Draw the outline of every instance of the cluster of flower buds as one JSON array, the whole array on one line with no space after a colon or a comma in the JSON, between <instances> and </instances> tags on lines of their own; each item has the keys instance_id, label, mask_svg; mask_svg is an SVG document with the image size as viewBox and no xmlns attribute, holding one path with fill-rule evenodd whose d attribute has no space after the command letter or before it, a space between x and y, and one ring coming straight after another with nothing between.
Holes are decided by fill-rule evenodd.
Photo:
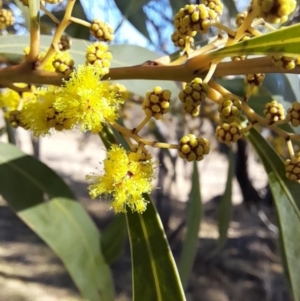
<instances>
[{"instance_id":1,"label":"cluster of flower buds","mask_svg":"<svg viewBox=\"0 0 300 301\"><path fill-rule=\"evenodd\" d=\"M10 26L12 26L14 23L14 18L13 14L11 10L2 8L0 6L0 30L3 30Z\"/></svg>"},{"instance_id":2,"label":"cluster of flower buds","mask_svg":"<svg viewBox=\"0 0 300 301\"><path fill-rule=\"evenodd\" d=\"M179 156L184 159L185 159L189 162L197 160L197 161L201 161L204 157L204 155L208 154L210 150L210 146L209 142L206 138L198 137L197 137L193 134L189 134L189 135L182 137L179 143Z\"/></svg>"},{"instance_id":3,"label":"cluster of flower buds","mask_svg":"<svg viewBox=\"0 0 300 301\"><path fill-rule=\"evenodd\" d=\"M162 118L164 114L168 113L171 94L172 93L168 90L163 90L161 87L157 86L152 90L146 93L146 97L143 102L142 104L142 108L147 116L152 116L157 120Z\"/></svg>"},{"instance_id":4,"label":"cluster of flower buds","mask_svg":"<svg viewBox=\"0 0 300 301\"><path fill-rule=\"evenodd\" d=\"M300 154L298 154L297 157L294 157L285 161L285 165L286 177L291 180L300 183Z\"/></svg>"},{"instance_id":5,"label":"cluster of flower buds","mask_svg":"<svg viewBox=\"0 0 300 301\"><path fill-rule=\"evenodd\" d=\"M240 127L236 122L235 122L228 124L229 123L224 123L220 125L216 128L216 134L218 141L222 143L229 144L232 142L236 142L243 137Z\"/></svg>"},{"instance_id":6,"label":"cluster of flower buds","mask_svg":"<svg viewBox=\"0 0 300 301\"><path fill-rule=\"evenodd\" d=\"M258 8L258 17L263 18L266 22L273 23L283 23L287 21L289 15L295 10L297 3L295 0L279 0L281 1L275 0L253 0L252 3L252 7L254 8Z\"/></svg>"},{"instance_id":7,"label":"cluster of flower buds","mask_svg":"<svg viewBox=\"0 0 300 301\"><path fill-rule=\"evenodd\" d=\"M300 125L300 103L298 102L293 102L292 105L292 107L288 109L287 114L287 120L291 122L292 126L297 127Z\"/></svg>"},{"instance_id":8,"label":"cluster of flower buds","mask_svg":"<svg viewBox=\"0 0 300 301\"><path fill-rule=\"evenodd\" d=\"M109 42L113 40L114 39L113 30L108 24L98 19L94 19L90 27L90 34L98 40L106 42Z\"/></svg>"},{"instance_id":9,"label":"cluster of flower buds","mask_svg":"<svg viewBox=\"0 0 300 301\"><path fill-rule=\"evenodd\" d=\"M179 94L179 98L183 104L183 107L186 112L191 114L194 115L199 111L199 107L202 101L206 99L207 94L209 87L205 82L204 84L201 78L195 78L195 79L185 85L184 89Z\"/></svg>"},{"instance_id":10,"label":"cluster of flower buds","mask_svg":"<svg viewBox=\"0 0 300 301\"><path fill-rule=\"evenodd\" d=\"M74 68L74 61L67 52L57 52L52 63L54 68L56 72L61 73L68 76L69 75L73 72Z\"/></svg>"},{"instance_id":11,"label":"cluster of flower buds","mask_svg":"<svg viewBox=\"0 0 300 301\"><path fill-rule=\"evenodd\" d=\"M245 78L244 80L246 84L247 84L259 87L260 86L261 86L264 79L265 78L265 74L261 73L257 73L259 74L248 74Z\"/></svg>"},{"instance_id":12,"label":"cluster of flower buds","mask_svg":"<svg viewBox=\"0 0 300 301\"><path fill-rule=\"evenodd\" d=\"M218 110L220 115L219 115L222 122L231 123L235 121L238 121L241 114L242 104L242 102L237 98L229 99L225 98L219 105Z\"/></svg>"},{"instance_id":13,"label":"cluster of flower buds","mask_svg":"<svg viewBox=\"0 0 300 301\"><path fill-rule=\"evenodd\" d=\"M298 59L295 57L288 57L280 55L274 55L276 56L272 56L272 60L274 65L277 67L287 70L291 70L295 68L298 63L299 65L299 59Z\"/></svg>"},{"instance_id":14,"label":"cluster of flower buds","mask_svg":"<svg viewBox=\"0 0 300 301\"><path fill-rule=\"evenodd\" d=\"M108 51L108 45L105 44L100 42L96 42L89 46L86 51L86 64L91 64L99 67L103 69L103 74L107 74L109 72L109 68L111 63L112 56L111 52Z\"/></svg>"},{"instance_id":15,"label":"cluster of flower buds","mask_svg":"<svg viewBox=\"0 0 300 301\"><path fill-rule=\"evenodd\" d=\"M263 111L267 120L270 121L270 125L271 124L278 121L286 119L285 118L285 111L282 105L276 101L274 100L266 104L264 111Z\"/></svg>"},{"instance_id":16,"label":"cluster of flower buds","mask_svg":"<svg viewBox=\"0 0 300 301\"><path fill-rule=\"evenodd\" d=\"M193 44L193 37L199 32L203 34L207 33L211 26L213 22L217 21L219 16L223 13L223 5L220 0L202 0L200 4L187 4L183 9L182 7L174 17L174 26L175 30L171 38L175 45L176 46L181 48L181 49L185 48L187 44Z\"/></svg>"}]
</instances>

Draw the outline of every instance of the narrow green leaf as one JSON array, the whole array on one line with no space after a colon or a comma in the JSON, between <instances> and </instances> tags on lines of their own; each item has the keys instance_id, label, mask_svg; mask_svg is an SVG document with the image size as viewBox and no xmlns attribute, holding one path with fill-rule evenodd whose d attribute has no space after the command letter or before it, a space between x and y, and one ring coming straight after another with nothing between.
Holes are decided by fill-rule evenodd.
<instances>
[{"instance_id":1,"label":"narrow green leaf","mask_svg":"<svg viewBox=\"0 0 300 301\"><path fill-rule=\"evenodd\" d=\"M69 188L58 175L45 165L32 157L23 153L17 148L9 144L0 143L0 193L21 219L54 250L63 262L84 298L93 301L113 300L113 287L109 268L105 262L100 248L99 231L80 203L74 200L73 195Z\"/></svg>"},{"instance_id":2,"label":"narrow green leaf","mask_svg":"<svg viewBox=\"0 0 300 301\"><path fill-rule=\"evenodd\" d=\"M245 93L245 86L246 86L243 79L239 78L235 78L233 79L217 79L217 82L227 89L232 93L238 96L239 96L243 97Z\"/></svg>"},{"instance_id":3,"label":"narrow green leaf","mask_svg":"<svg viewBox=\"0 0 300 301\"><path fill-rule=\"evenodd\" d=\"M299 90L300 84L300 80L298 75L296 74L284 74L288 82L288 86L286 89L290 94L290 96L286 96L287 100L292 101L298 100L299 102L300 96L300 88Z\"/></svg>"},{"instance_id":4,"label":"narrow green leaf","mask_svg":"<svg viewBox=\"0 0 300 301\"><path fill-rule=\"evenodd\" d=\"M185 238L183 244L183 248L179 265L178 267L183 287L187 287L188 281L191 274L194 261L198 245L199 238L198 235L200 227L202 216L202 200L200 191L200 187L198 167L197 162L194 162L192 180L192 187L189 195L189 199L187 204L188 210L186 219L187 223Z\"/></svg>"},{"instance_id":5,"label":"narrow green leaf","mask_svg":"<svg viewBox=\"0 0 300 301\"><path fill-rule=\"evenodd\" d=\"M209 54L214 58L220 58L229 57L237 55L252 55L261 54L266 55L283 54L287 56L300 56L300 24L296 24L285 28L276 30L276 31L259 36L246 41L240 42L236 44L213 51Z\"/></svg>"},{"instance_id":6,"label":"narrow green leaf","mask_svg":"<svg viewBox=\"0 0 300 301\"><path fill-rule=\"evenodd\" d=\"M4 134L6 133L6 127L1 127L0 130L0 137Z\"/></svg>"},{"instance_id":7,"label":"narrow green leaf","mask_svg":"<svg viewBox=\"0 0 300 301\"><path fill-rule=\"evenodd\" d=\"M145 5L150 1L148 0L133 0L127 1L115 0L115 2L117 6L123 15L126 17L132 16L133 14L137 14L140 10Z\"/></svg>"},{"instance_id":8,"label":"narrow green leaf","mask_svg":"<svg viewBox=\"0 0 300 301\"><path fill-rule=\"evenodd\" d=\"M271 95L276 97L280 97L290 105L290 104L298 99L300 99L300 93L299 89L300 83L298 75L294 74L280 74L274 73L276 74L266 74L262 87L268 90L268 91Z\"/></svg>"},{"instance_id":9,"label":"narrow green leaf","mask_svg":"<svg viewBox=\"0 0 300 301\"><path fill-rule=\"evenodd\" d=\"M163 135L160 131L158 127L155 126L155 127L150 128L151 134L153 134L156 140L159 141L165 141L166 138ZM171 154L170 150L166 148L161 148L160 151L164 152L170 159L173 165L173 167L175 167L176 159L176 155L174 158Z\"/></svg>"},{"instance_id":10,"label":"narrow green leaf","mask_svg":"<svg viewBox=\"0 0 300 301\"><path fill-rule=\"evenodd\" d=\"M300 227L300 201L299 197L300 185L287 179L285 176L284 164L282 160L274 150L255 129L251 129L250 133L248 137L250 141L260 157L263 163L268 176L269 182L274 200L277 213L282 245L282 258L288 274L288 276L295 301L300 301L300 272L300 263L299 259L300 255L300 235L299 231Z\"/></svg>"},{"instance_id":11,"label":"narrow green leaf","mask_svg":"<svg viewBox=\"0 0 300 301\"><path fill-rule=\"evenodd\" d=\"M184 294L176 266L172 253L170 249L158 214L149 196L144 195L149 202L147 209L143 214L133 213L127 213L126 217L131 248L133 275L133 301L137 301L141 300L146 301L181 301L185 300Z\"/></svg>"},{"instance_id":12,"label":"narrow green leaf","mask_svg":"<svg viewBox=\"0 0 300 301\"><path fill-rule=\"evenodd\" d=\"M272 96L269 94L265 95L255 95L251 97L248 103L251 108L258 114L263 117L265 116L263 112L267 103L271 101L272 101Z\"/></svg>"},{"instance_id":13,"label":"narrow green leaf","mask_svg":"<svg viewBox=\"0 0 300 301\"><path fill-rule=\"evenodd\" d=\"M41 16L41 21L43 24L47 24L47 28L48 26L53 29L54 27L55 29L55 24L52 20L48 15L44 14L45 15ZM59 20L62 20L65 12L65 10L56 10L58 11L54 11L50 12ZM48 34L43 34L46 35Z\"/></svg>"},{"instance_id":14,"label":"narrow green leaf","mask_svg":"<svg viewBox=\"0 0 300 301\"><path fill-rule=\"evenodd\" d=\"M126 19L140 32L149 40L151 40L150 37L146 24L147 16L144 12L143 10L143 6L149 2L149 0L132 0L128 1L120 0L115 0L115 2L117 6L123 15L125 19Z\"/></svg>"},{"instance_id":15,"label":"narrow green leaf","mask_svg":"<svg viewBox=\"0 0 300 301\"><path fill-rule=\"evenodd\" d=\"M103 255L105 259L106 263L111 264L121 256L123 252L124 248L125 240L127 236L126 224L124 215L120 214L115 216L113 220L103 232L102 230L101 241L101 247Z\"/></svg>"},{"instance_id":16,"label":"narrow green leaf","mask_svg":"<svg viewBox=\"0 0 300 301\"><path fill-rule=\"evenodd\" d=\"M90 33L89 28L86 27L76 23L69 24L71 25L67 27L66 32L66 33L75 38L82 39L89 39L90 35ZM87 18L87 17L81 4L82 0L80 1L76 1L76 2L72 11L72 16L80 19L85 21L89 21Z\"/></svg>"},{"instance_id":17,"label":"narrow green leaf","mask_svg":"<svg viewBox=\"0 0 300 301\"><path fill-rule=\"evenodd\" d=\"M147 23L148 18L145 12L141 9L137 13L129 17L128 16L128 21L142 34L150 41L151 41L151 38L149 32L147 28L146 21Z\"/></svg>"},{"instance_id":18,"label":"narrow green leaf","mask_svg":"<svg viewBox=\"0 0 300 301\"><path fill-rule=\"evenodd\" d=\"M14 144L15 146L16 142L16 139L14 129L11 125L9 121L5 118L5 130L7 134L7 136L9 143Z\"/></svg>"},{"instance_id":19,"label":"narrow green leaf","mask_svg":"<svg viewBox=\"0 0 300 301\"><path fill-rule=\"evenodd\" d=\"M29 10L28 6L24 6L21 2L22 1L17 0L13 2L16 4L16 5L20 10L24 19L25 27L29 32L30 29L30 19Z\"/></svg>"},{"instance_id":20,"label":"narrow green leaf","mask_svg":"<svg viewBox=\"0 0 300 301\"><path fill-rule=\"evenodd\" d=\"M83 26L80 24L73 22L66 28L65 32L70 36L74 38L89 40L90 35L90 31L88 27ZM87 17L81 4L81 1L76 1L76 2L72 11L72 16L76 18L80 19L84 21L89 21ZM46 14L41 17L41 21L45 24L52 27L53 28L57 27L56 26L47 14L46 16ZM64 16L65 12L65 8L61 10L58 10L50 12L59 20L62 20Z\"/></svg>"},{"instance_id":21,"label":"narrow green leaf","mask_svg":"<svg viewBox=\"0 0 300 301\"><path fill-rule=\"evenodd\" d=\"M232 18L236 16L238 12L237 11L236 4L235 6L235 1L233 0L224 0L222 1L224 5L225 6L226 6L228 10L230 17Z\"/></svg>"},{"instance_id":22,"label":"narrow green leaf","mask_svg":"<svg viewBox=\"0 0 300 301\"><path fill-rule=\"evenodd\" d=\"M233 154L231 149L230 147L228 154L229 162L226 185L224 193L220 201L218 208L217 216L219 232L219 237L217 246L214 252L213 253L215 254L219 252L224 246L227 240L227 234L229 227L231 219L232 203L232 181L234 173L234 165Z\"/></svg>"}]
</instances>

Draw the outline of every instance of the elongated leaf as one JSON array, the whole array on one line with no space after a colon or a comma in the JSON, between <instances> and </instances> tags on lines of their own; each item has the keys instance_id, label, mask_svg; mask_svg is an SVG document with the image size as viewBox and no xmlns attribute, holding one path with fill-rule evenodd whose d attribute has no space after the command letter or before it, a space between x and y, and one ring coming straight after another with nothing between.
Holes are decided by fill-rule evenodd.
<instances>
[{"instance_id":1,"label":"elongated leaf","mask_svg":"<svg viewBox=\"0 0 300 301\"><path fill-rule=\"evenodd\" d=\"M137 13L129 17L128 16L128 21L142 34L150 41L151 41L151 39L146 23L148 19L146 14L141 8Z\"/></svg>"},{"instance_id":2,"label":"elongated leaf","mask_svg":"<svg viewBox=\"0 0 300 301\"><path fill-rule=\"evenodd\" d=\"M0 137L4 134L6 133L6 127L1 127L0 130Z\"/></svg>"},{"instance_id":3,"label":"elongated leaf","mask_svg":"<svg viewBox=\"0 0 300 301\"><path fill-rule=\"evenodd\" d=\"M273 32L265 34L261 36L245 41L211 52L210 55L214 58L219 58L230 57L236 55L242 55L244 54L253 55L257 54L272 55L280 53L289 56L300 56L300 24L296 24L283 29L279 29Z\"/></svg>"},{"instance_id":4,"label":"elongated leaf","mask_svg":"<svg viewBox=\"0 0 300 301\"><path fill-rule=\"evenodd\" d=\"M217 82L223 86L227 89L232 93L236 95L241 97L245 95L245 84L243 79L239 78L236 78L232 79L217 79Z\"/></svg>"},{"instance_id":5,"label":"elongated leaf","mask_svg":"<svg viewBox=\"0 0 300 301\"><path fill-rule=\"evenodd\" d=\"M217 246L215 251L213 252L214 254L220 251L224 246L226 242L227 238L227 234L229 227L231 219L232 199L232 181L234 173L234 166L232 150L230 148L229 151L228 155L229 159L229 163L227 176L227 180L225 190L218 207L218 213L217 215L219 231L219 237Z\"/></svg>"},{"instance_id":6,"label":"elongated leaf","mask_svg":"<svg viewBox=\"0 0 300 301\"><path fill-rule=\"evenodd\" d=\"M74 200L72 193L66 184L50 169L46 165L23 153L12 145L0 143L0 193L21 219L54 250L63 262L81 293L83 297L91 301L113 300L113 289L110 272L101 252L98 230L82 206Z\"/></svg>"},{"instance_id":7,"label":"elongated leaf","mask_svg":"<svg viewBox=\"0 0 300 301\"><path fill-rule=\"evenodd\" d=\"M269 93L266 91L268 93L261 95L255 95L250 98L249 102L248 102L251 107L251 108L255 110L255 112L264 117L265 116L263 112L265 108L266 104L273 100L275 100L282 104L285 110L286 109L287 110L290 106L291 108L291 103L282 98L282 96L278 95L273 95Z\"/></svg>"},{"instance_id":8,"label":"elongated leaf","mask_svg":"<svg viewBox=\"0 0 300 301\"><path fill-rule=\"evenodd\" d=\"M291 96L285 96L286 99L287 97L287 100L292 101L299 100L300 98L300 80L298 75L294 74L283 74L285 75L288 82L288 88L285 87L287 91L291 90L290 95Z\"/></svg>"},{"instance_id":9,"label":"elongated leaf","mask_svg":"<svg viewBox=\"0 0 300 301\"><path fill-rule=\"evenodd\" d=\"M140 10L145 5L150 1L148 0L133 0L127 1L115 0L115 2L117 6L125 17L128 17L134 15L132 14L137 14Z\"/></svg>"},{"instance_id":10,"label":"elongated leaf","mask_svg":"<svg viewBox=\"0 0 300 301\"><path fill-rule=\"evenodd\" d=\"M147 209L143 214L131 213L126 214L127 219L129 236L131 247L133 274L133 301L150 301L154 300L161 301L180 301L185 300L184 294L174 259L166 238L164 230L157 212L149 196L145 196L149 202Z\"/></svg>"},{"instance_id":11,"label":"elongated leaf","mask_svg":"<svg viewBox=\"0 0 300 301\"><path fill-rule=\"evenodd\" d=\"M150 0L132 0L128 1L120 0L115 0L115 2L117 6L122 13L125 19L126 19L140 32L149 40L151 40L150 37L146 24L147 16L143 10L143 5L147 4Z\"/></svg>"},{"instance_id":12,"label":"elongated leaf","mask_svg":"<svg viewBox=\"0 0 300 301\"><path fill-rule=\"evenodd\" d=\"M166 139L162 133L160 131L159 127L155 126L150 128L151 133L152 133L157 141L165 141ZM166 148L163 148L159 150L163 152L164 152L170 159L173 165L173 167L175 167L176 159L176 155L174 158L171 154L170 150ZM176 174L176 172L174 175L175 178Z\"/></svg>"},{"instance_id":13,"label":"elongated leaf","mask_svg":"<svg viewBox=\"0 0 300 301\"><path fill-rule=\"evenodd\" d=\"M82 39L89 39L90 35L89 28L86 27L76 23L73 23L69 25L71 26L67 26L66 33L75 38ZM72 11L72 16L80 19L86 21L88 21L87 17L81 4L82 1L76 1L76 2Z\"/></svg>"},{"instance_id":14,"label":"elongated leaf","mask_svg":"<svg viewBox=\"0 0 300 301\"><path fill-rule=\"evenodd\" d=\"M224 5L225 6L226 6L228 10L230 17L232 17L232 18L236 16L238 12L237 11L236 4L235 6L235 1L233 0L224 0L222 1Z\"/></svg>"},{"instance_id":15,"label":"elongated leaf","mask_svg":"<svg viewBox=\"0 0 300 301\"><path fill-rule=\"evenodd\" d=\"M7 135L8 140L9 142L10 143L15 145L16 143L16 139L14 129L11 125L9 121L5 118L5 128Z\"/></svg>"},{"instance_id":16,"label":"elongated leaf","mask_svg":"<svg viewBox=\"0 0 300 301\"><path fill-rule=\"evenodd\" d=\"M257 106L262 107L273 98L282 103L285 108L286 109L291 106L291 103L300 98L300 89L299 85L300 83L298 75L292 74L283 74L275 73L273 74L266 74L265 78L262 85L257 92L250 99L249 103L251 106L253 102L254 103L253 99L258 98L266 101L261 102L257 101ZM246 86L243 79L237 78L229 80L219 79L217 81L223 86L231 92L241 97L243 97L245 93Z\"/></svg>"},{"instance_id":17,"label":"elongated leaf","mask_svg":"<svg viewBox=\"0 0 300 301\"><path fill-rule=\"evenodd\" d=\"M179 272L183 286L186 287L191 273L197 249L199 237L198 236L201 221L202 217L202 201L199 184L199 174L198 169L197 162L194 162L193 172L192 179L192 185L187 206L188 206L188 210L186 219L187 221L186 233L185 238L183 244L183 248L180 261L179 268Z\"/></svg>"},{"instance_id":18,"label":"elongated leaf","mask_svg":"<svg viewBox=\"0 0 300 301\"><path fill-rule=\"evenodd\" d=\"M14 2L16 5L20 10L24 19L25 27L29 32L30 29L30 21L29 10L28 6L24 6L21 2L22 1L16 0Z\"/></svg>"},{"instance_id":19,"label":"elongated leaf","mask_svg":"<svg viewBox=\"0 0 300 301\"><path fill-rule=\"evenodd\" d=\"M102 232L101 241L101 247L106 263L110 264L119 258L123 252L124 248L125 240L127 236L127 233L124 215L119 215L115 216L113 220L106 229Z\"/></svg>"},{"instance_id":20,"label":"elongated leaf","mask_svg":"<svg viewBox=\"0 0 300 301\"><path fill-rule=\"evenodd\" d=\"M90 32L88 27L83 26L80 24L73 22L66 28L65 32L70 36L74 38L83 39L88 40L90 36ZM76 1L76 2L72 11L72 16L82 20L85 21L89 21L87 17L81 4L81 1ZM47 16L46 14L41 17L41 21L49 27L50 26L54 29L56 25L53 22L48 15ZM52 13L58 20L62 20L64 16L65 12L65 10L59 10L55 11L52 11Z\"/></svg>"},{"instance_id":21,"label":"elongated leaf","mask_svg":"<svg viewBox=\"0 0 300 301\"><path fill-rule=\"evenodd\" d=\"M300 94L299 87L300 89L299 82L300 84L298 75L294 74L267 74L264 80L263 85L262 87L268 90L272 96L278 97L278 96L288 103L294 102L295 100L299 99Z\"/></svg>"},{"instance_id":22,"label":"elongated leaf","mask_svg":"<svg viewBox=\"0 0 300 301\"><path fill-rule=\"evenodd\" d=\"M300 226L300 201L299 197L300 185L287 179L285 176L284 163L274 150L256 130L251 129L250 134L248 137L253 146L256 150L262 161L268 175L269 182L274 200L277 213L282 245L282 258L288 274L288 276L295 301L300 301L300 272L299 274L300 264L299 258L300 254L300 234L299 230Z\"/></svg>"}]
</instances>

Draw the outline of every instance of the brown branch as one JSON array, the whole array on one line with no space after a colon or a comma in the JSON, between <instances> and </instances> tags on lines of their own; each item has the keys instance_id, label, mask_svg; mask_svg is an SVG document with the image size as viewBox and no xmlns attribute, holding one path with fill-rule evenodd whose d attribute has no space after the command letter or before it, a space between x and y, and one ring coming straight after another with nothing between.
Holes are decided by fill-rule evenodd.
<instances>
[{"instance_id":1,"label":"brown branch","mask_svg":"<svg viewBox=\"0 0 300 301\"><path fill-rule=\"evenodd\" d=\"M53 72L49 72L41 70L35 70L33 64L27 61L15 66L11 66L4 68L0 69L0 85L3 87L9 86L11 84L20 82L30 84L46 84L59 86L62 82L63 76L60 74Z\"/></svg>"},{"instance_id":2,"label":"brown branch","mask_svg":"<svg viewBox=\"0 0 300 301\"><path fill-rule=\"evenodd\" d=\"M162 65L152 66L146 66L144 64L140 65L126 67L111 68L109 74L104 77L104 79L118 80L123 79L135 79L162 80L181 81L185 82L195 77L196 76L191 75L187 69L182 65L166 66Z\"/></svg>"},{"instance_id":3,"label":"brown branch","mask_svg":"<svg viewBox=\"0 0 300 301\"><path fill-rule=\"evenodd\" d=\"M191 66L186 64L170 66L164 65L149 65L144 64L140 65L126 67L111 68L109 74L102 79L120 80L125 79L140 80L138 79L151 80L164 80L185 82L190 81L196 77L204 77L208 71L209 65L202 67L197 74L191 68ZM21 64L0 69L0 85L5 87L5 84L20 82L31 84L60 85L63 78L67 78L60 74L53 72L48 72L40 70L34 70L34 65L26 61ZM270 58L266 57L262 57L260 58L254 58L241 61L237 61L223 62L219 63L214 74L214 78L232 75L242 75L260 73L289 73L300 74L300 66L297 66L295 69L287 70L280 68L274 66Z\"/></svg>"},{"instance_id":4,"label":"brown branch","mask_svg":"<svg viewBox=\"0 0 300 301\"><path fill-rule=\"evenodd\" d=\"M191 66L186 63L182 65L168 66L159 65L157 66L146 66L142 65L129 67L115 68L111 68L109 74L105 77L113 80L128 79L147 79L166 80L186 82L198 77L204 77L208 71L209 67L209 61L207 65L198 70L195 68L191 71ZM241 75L261 73L285 73L300 74L300 65L291 70L286 70L282 68L275 67L269 57L262 57L258 58L254 58L241 61L232 61L219 63L214 73L214 78L232 75Z\"/></svg>"},{"instance_id":5,"label":"brown branch","mask_svg":"<svg viewBox=\"0 0 300 301\"><path fill-rule=\"evenodd\" d=\"M262 57L260 58L254 58L240 61L236 61L226 62L219 63L214 74L214 77L221 77L231 75L241 75L261 73L281 73L300 74L300 66L295 66L297 67L291 70L288 70L274 66L271 58L267 57Z\"/></svg>"},{"instance_id":6,"label":"brown branch","mask_svg":"<svg viewBox=\"0 0 300 301\"><path fill-rule=\"evenodd\" d=\"M0 55L0 64L11 65L16 65L19 64L15 61Z\"/></svg>"}]
</instances>

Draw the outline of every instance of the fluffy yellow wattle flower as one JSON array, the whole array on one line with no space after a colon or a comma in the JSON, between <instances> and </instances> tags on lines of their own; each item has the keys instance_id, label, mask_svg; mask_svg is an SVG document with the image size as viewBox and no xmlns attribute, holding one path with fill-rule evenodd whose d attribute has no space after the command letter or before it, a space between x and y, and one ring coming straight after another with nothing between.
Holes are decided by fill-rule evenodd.
<instances>
[{"instance_id":1,"label":"fluffy yellow wattle flower","mask_svg":"<svg viewBox=\"0 0 300 301\"><path fill-rule=\"evenodd\" d=\"M120 104L121 104L125 101L117 96L115 92L110 90L110 83L105 81L100 81L103 75L102 69L91 65L86 66L80 65L76 71L72 73L69 80L64 82L64 86L60 90L56 97L55 106L58 111L64 112L67 118L72 118L76 120L76 123L81 123L81 130L85 131L89 130L95 133L102 131L102 123L114 123L119 116L118 109Z\"/></svg>"},{"instance_id":2,"label":"fluffy yellow wattle flower","mask_svg":"<svg viewBox=\"0 0 300 301\"><path fill-rule=\"evenodd\" d=\"M17 92L10 89L6 89L2 92L0 92L0 108L1 108L5 111L12 111L17 109L20 102L21 97L20 96Z\"/></svg>"},{"instance_id":3,"label":"fluffy yellow wattle flower","mask_svg":"<svg viewBox=\"0 0 300 301\"><path fill-rule=\"evenodd\" d=\"M19 106L21 101L25 102L34 97L32 92L27 92L19 93L11 89L5 89L0 92L0 108L1 108L6 112L17 110ZM27 84L21 83L16 83L15 86L20 88L24 88L28 85Z\"/></svg>"},{"instance_id":4,"label":"fluffy yellow wattle flower","mask_svg":"<svg viewBox=\"0 0 300 301\"><path fill-rule=\"evenodd\" d=\"M27 129L31 130L35 136L45 135L49 134L52 129L59 131L66 129L70 129L75 125L75 120L71 118L65 116L64 112L60 111L55 108L55 104L56 92L55 88L50 88L48 89L40 89L36 91L34 98L24 104L21 112L20 119L23 126Z\"/></svg>"},{"instance_id":5,"label":"fluffy yellow wattle flower","mask_svg":"<svg viewBox=\"0 0 300 301\"><path fill-rule=\"evenodd\" d=\"M128 152L120 146L116 145L112 145L111 149L108 152L107 158L104 161L104 175L92 175L86 176L87 180L91 180L94 182L89 187L90 195L93 199L101 195L105 195L112 196L112 208L117 213L122 212L126 212L128 207L133 211L140 213L143 213L146 209L147 203L142 194L145 193L150 193L152 190L152 186L151 182L154 177L154 168L152 160L141 161L143 155L142 153Z\"/></svg>"}]
</instances>

